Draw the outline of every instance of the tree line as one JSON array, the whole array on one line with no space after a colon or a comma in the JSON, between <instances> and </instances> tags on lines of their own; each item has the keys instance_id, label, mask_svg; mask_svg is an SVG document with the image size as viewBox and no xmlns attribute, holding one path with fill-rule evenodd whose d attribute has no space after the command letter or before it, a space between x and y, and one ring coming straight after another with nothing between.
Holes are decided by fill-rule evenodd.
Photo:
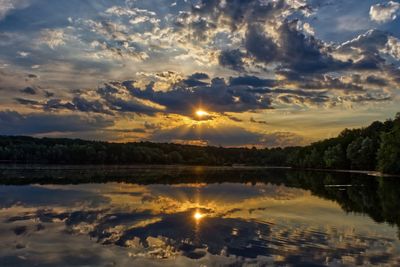
<instances>
[{"instance_id":1,"label":"tree line","mask_svg":"<svg viewBox=\"0 0 400 267\"><path fill-rule=\"evenodd\" d=\"M367 127L359 129L345 129L337 137L324 140L302 147L268 148L258 149L254 148L227 148L211 146L198 146L167 143L138 142L122 143L113 143L97 141L88 141L77 139L53 138L38 138L23 136L0 136L0 162L7 163L73 164L177 164L200 165L216 165L221 166L239 164L251 165L288 166L300 168L340 169L363 170L376 170L390 174L400 174L400 112L394 119L390 119L383 122L376 121Z\"/></svg>"},{"instance_id":2,"label":"tree line","mask_svg":"<svg viewBox=\"0 0 400 267\"><path fill-rule=\"evenodd\" d=\"M361 170L375 170L390 174L400 174L400 113L398 113L394 119L389 119L384 122L375 121L367 127L358 129L345 129L337 137L328 139L314 143L308 146L296 148L294 152L288 155L286 165L302 168L338 169Z\"/></svg>"}]
</instances>

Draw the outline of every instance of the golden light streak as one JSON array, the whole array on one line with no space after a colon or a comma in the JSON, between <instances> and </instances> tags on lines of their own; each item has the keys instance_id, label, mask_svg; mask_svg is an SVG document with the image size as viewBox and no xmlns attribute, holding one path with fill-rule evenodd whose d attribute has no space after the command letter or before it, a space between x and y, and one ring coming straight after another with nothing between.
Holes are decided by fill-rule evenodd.
<instances>
[{"instance_id":1,"label":"golden light streak","mask_svg":"<svg viewBox=\"0 0 400 267\"><path fill-rule=\"evenodd\" d=\"M205 215L201 213L197 211L196 211L193 216L196 221L197 221L201 220L204 216Z\"/></svg>"},{"instance_id":2,"label":"golden light streak","mask_svg":"<svg viewBox=\"0 0 400 267\"><path fill-rule=\"evenodd\" d=\"M209 113L201 109L199 109L196 111L196 115L201 118L202 117L210 115L209 114Z\"/></svg>"}]
</instances>

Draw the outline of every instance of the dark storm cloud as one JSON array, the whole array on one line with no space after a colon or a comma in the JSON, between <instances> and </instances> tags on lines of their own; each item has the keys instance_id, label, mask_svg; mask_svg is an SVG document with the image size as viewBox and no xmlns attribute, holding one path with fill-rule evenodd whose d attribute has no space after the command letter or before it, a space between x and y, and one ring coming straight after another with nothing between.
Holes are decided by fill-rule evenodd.
<instances>
[{"instance_id":1,"label":"dark storm cloud","mask_svg":"<svg viewBox=\"0 0 400 267\"><path fill-rule=\"evenodd\" d=\"M0 134L5 135L19 135L42 134L56 132L77 132L94 131L112 126L114 123L99 116L83 117L76 115L61 115L40 113L42 114L33 113L24 115L14 111L7 110L5 111L0 111Z\"/></svg>"},{"instance_id":2,"label":"dark storm cloud","mask_svg":"<svg viewBox=\"0 0 400 267\"><path fill-rule=\"evenodd\" d=\"M297 74L313 74L322 72L326 72L344 69L351 66L351 62L344 62L336 60L325 51L324 44L312 36L307 36L298 30L296 20L292 21L286 21L277 29L278 39L278 44L270 37L265 33L261 26L250 26L247 31L245 41L245 46L249 55L255 60L267 64L275 63L280 63L280 69L292 71Z\"/></svg>"},{"instance_id":3,"label":"dark storm cloud","mask_svg":"<svg viewBox=\"0 0 400 267\"><path fill-rule=\"evenodd\" d=\"M185 114L192 113L200 104L215 112L238 112L256 109L266 109L271 108L271 102L269 98L257 92L253 92L246 90L247 87L242 87L228 86L221 80L213 80L212 83L204 86L199 86L192 88L187 88L178 86L174 87L167 91L155 91L152 86L147 86L145 90L142 90L131 85L126 84L128 89L133 96L142 99L149 100L162 106L166 107L166 112Z\"/></svg>"},{"instance_id":4,"label":"dark storm cloud","mask_svg":"<svg viewBox=\"0 0 400 267\"><path fill-rule=\"evenodd\" d=\"M113 115L113 113L105 108L103 104L99 101L98 100L90 101L78 96L77 96L73 98L72 103L77 110L85 112L103 113L106 114Z\"/></svg>"},{"instance_id":5,"label":"dark storm cloud","mask_svg":"<svg viewBox=\"0 0 400 267\"><path fill-rule=\"evenodd\" d=\"M387 86L387 84L388 84L386 80L377 76L371 75L366 78L366 82L373 85L383 86Z\"/></svg>"},{"instance_id":6,"label":"dark storm cloud","mask_svg":"<svg viewBox=\"0 0 400 267\"><path fill-rule=\"evenodd\" d=\"M365 52L362 59L354 64L352 61L341 61L333 58L328 52L330 48L325 44L312 36L307 36L298 29L298 20L284 21L276 31L278 39L274 39L267 34L261 25L256 24L252 24L248 26L244 40L245 53L239 49L227 50L222 51L219 57L219 61L220 65L236 70L243 71L245 67L244 64L244 58L249 57L255 61L266 65L277 64L276 71L292 72L292 77L304 75L310 76L319 73L325 73L335 71L354 69L358 69L362 70L369 69L378 69L380 64L384 63L380 57L371 53Z\"/></svg>"},{"instance_id":7,"label":"dark storm cloud","mask_svg":"<svg viewBox=\"0 0 400 267\"><path fill-rule=\"evenodd\" d=\"M46 90L44 92L46 98L49 98L54 96L54 93Z\"/></svg>"},{"instance_id":8,"label":"dark storm cloud","mask_svg":"<svg viewBox=\"0 0 400 267\"><path fill-rule=\"evenodd\" d=\"M337 71L357 71L380 70L388 63L380 54L387 44L390 34L381 30L372 30L338 46L325 43L312 35L303 33L301 25L300 17L283 15L286 11L287 14L302 13L303 11L314 12L320 7L327 5L315 2L309 3L317 9L305 4L295 7L286 1L278 1L266 3L261 1L227 1L222 4L218 1L201 1L193 7L192 13L197 14L227 23L234 29L244 26L245 32L242 42L243 46L229 49L222 49L219 56L219 65L238 71L248 71L247 67L252 66L248 62L248 57L256 63L261 63L273 67L278 72L285 72L289 82L293 78L301 81L306 76L312 77L316 74L324 74ZM348 90L362 90L361 86L339 82L332 80L329 85L326 89L330 88ZM355 54L358 50L358 60L351 59L343 61L333 57L332 52ZM267 32L265 25L271 26L272 32ZM262 65L252 65L264 70ZM282 23L275 23L279 17ZM310 88L316 86L309 83Z\"/></svg>"},{"instance_id":9,"label":"dark storm cloud","mask_svg":"<svg viewBox=\"0 0 400 267\"><path fill-rule=\"evenodd\" d=\"M189 79L186 79L182 81L181 82L188 87L192 87L201 86L207 85L208 84L204 82L197 79L191 78L187 78Z\"/></svg>"},{"instance_id":10,"label":"dark storm cloud","mask_svg":"<svg viewBox=\"0 0 400 267\"><path fill-rule=\"evenodd\" d=\"M256 87L265 87L263 86L269 87L274 86L278 83L274 80L268 79L262 79L256 76L239 76L237 77L232 77L229 79L229 83L231 86L240 85L246 85Z\"/></svg>"},{"instance_id":11,"label":"dark storm cloud","mask_svg":"<svg viewBox=\"0 0 400 267\"><path fill-rule=\"evenodd\" d=\"M369 70L373 71L374 70L378 70L382 69L382 68L385 63L385 59L383 59L380 55L366 51L362 53L361 52L362 59L356 62L352 65L352 69L357 70L363 70L367 71Z\"/></svg>"},{"instance_id":12,"label":"dark storm cloud","mask_svg":"<svg viewBox=\"0 0 400 267\"><path fill-rule=\"evenodd\" d=\"M226 117L233 121L238 122L243 122L243 120L239 118L228 114L224 114Z\"/></svg>"},{"instance_id":13,"label":"dark storm cloud","mask_svg":"<svg viewBox=\"0 0 400 267\"><path fill-rule=\"evenodd\" d=\"M278 48L274 41L269 37L265 35L261 27L262 26L251 25L247 30L245 40L245 47L250 56L259 61L263 62L267 64L271 63L277 59L278 54Z\"/></svg>"},{"instance_id":14,"label":"dark storm cloud","mask_svg":"<svg viewBox=\"0 0 400 267\"><path fill-rule=\"evenodd\" d=\"M218 59L219 59L219 64L237 71L241 71L244 70L244 64L243 59L245 55L245 54L238 49L235 49L231 50L226 50L221 52Z\"/></svg>"},{"instance_id":15,"label":"dark storm cloud","mask_svg":"<svg viewBox=\"0 0 400 267\"><path fill-rule=\"evenodd\" d=\"M297 31L297 21L284 22L279 29L280 39L280 46L278 54L284 67L291 69L300 73L309 73L333 71L338 69L342 69L349 66L350 62L344 62L333 59L332 57L322 50L323 44L312 36L307 37L301 32Z\"/></svg>"},{"instance_id":16,"label":"dark storm cloud","mask_svg":"<svg viewBox=\"0 0 400 267\"><path fill-rule=\"evenodd\" d=\"M302 77L295 79L298 86L304 89L312 89L328 90L330 89L341 90L348 93L351 92L359 92L365 90L362 86L355 83L345 82L339 78L326 75L315 75L310 78Z\"/></svg>"},{"instance_id":17,"label":"dark storm cloud","mask_svg":"<svg viewBox=\"0 0 400 267\"><path fill-rule=\"evenodd\" d=\"M194 73L187 78L189 79L204 80L209 79L209 75L205 73L197 72L198 73Z\"/></svg>"},{"instance_id":18,"label":"dark storm cloud","mask_svg":"<svg viewBox=\"0 0 400 267\"><path fill-rule=\"evenodd\" d=\"M49 100L43 104L43 109L46 110L60 109L75 110L75 107L73 103L67 101L63 101L60 99L51 99Z\"/></svg>"},{"instance_id":19,"label":"dark storm cloud","mask_svg":"<svg viewBox=\"0 0 400 267\"><path fill-rule=\"evenodd\" d=\"M252 117L250 118L250 122L260 124L267 124L265 125L269 124L265 121L263 120L257 120Z\"/></svg>"},{"instance_id":20,"label":"dark storm cloud","mask_svg":"<svg viewBox=\"0 0 400 267\"><path fill-rule=\"evenodd\" d=\"M205 73L195 73L191 75L190 75L185 79L184 79L179 83L183 86L191 87L204 86L208 84L208 83L203 80L209 80L209 76Z\"/></svg>"},{"instance_id":21,"label":"dark storm cloud","mask_svg":"<svg viewBox=\"0 0 400 267\"><path fill-rule=\"evenodd\" d=\"M236 70L244 71L244 58L249 57L258 62L267 64L278 63L278 69L288 69L300 73L311 74L317 72L326 72L349 68L352 62L343 62L335 59L327 52L328 48L326 44L312 36L307 36L299 30L299 20L295 19L283 19L285 13L294 13L296 8L285 1L276 1L267 3L255 0L253 1L227 1L222 4L218 1L200 1L199 5L195 6L192 12L195 14L200 14L217 20L222 18L230 24L233 30L240 26L245 26L246 31L243 42L245 51L237 49L222 50L219 57L219 61L220 65ZM274 28L275 34L267 33L265 29L266 24ZM300 12L311 8L305 4L296 7ZM279 19L284 21L279 25L275 21Z\"/></svg>"},{"instance_id":22,"label":"dark storm cloud","mask_svg":"<svg viewBox=\"0 0 400 267\"><path fill-rule=\"evenodd\" d=\"M353 53L357 51L356 49L360 49L362 51L368 51L372 53L377 53L379 49L383 48L387 44L389 33L379 30L370 30L365 33L360 35L355 38L340 45L337 49L341 52Z\"/></svg>"},{"instance_id":23,"label":"dark storm cloud","mask_svg":"<svg viewBox=\"0 0 400 267\"><path fill-rule=\"evenodd\" d=\"M46 111L58 110L63 109L73 111L89 112L105 114L114 115L104 104L97 100L91 101L78 96L76 96L70 101L65 101L61 99L51 99L43 101L39 101L35 100L20 98L14 98L19 104L28 106L39 107Z\"/></svg>"},{"instance_id":24,"label":"dark storm cloud","mask_svg":"<svg viewBox=\"0 0 400 267\"><path fill-rule=\"evenodd\" d=\"M28 94L33 95L37 94L36 90L32 87L27 87L25 88L20 90L20 92L25 93L23 94Z\"/></svg>"},{"instance_id":25,"label":"dark storm cloud","mask_svg":"<svg viewBox=\"0 0 400 267\"><path fill-rule=\"evenodd\" d=\"M28 105L26 106L36 105L40 105L40 102L35 100L28 99L22 98L14 98L16 102L22 105Z\"/></svg>"},{"instance_id":26,"label":"dark storm cloud","mask_svg":"<svg viewBox=\"0 0 400 267\"><path fill-rule=\"evenodd\" d=\"M113 84L106 84L102 87L97 90L98 93L102 98L107 106L112 110L122 112L131 112L150 115L154 114L161 110L156 108L145 104L136 98L130 98L126 97L124 98L117 93L128 93L126 89L123 84L115 83ZM150 88L145 91L152 90L152 88ZM129 82L124 84L131 84Z\"/></svg>"},{"instance_id":27,"label":"dark storm cloud","mask_svg":"<svg viewBox=\"0 0 400 267\"><path fill-rule=\"evenodd\" d=\"M123 112L131 112L141 114L153 115L157 112L159 112L162 110L149 106L145 105L139 101L135 99L127 100L121 98L115 97L108 97L106 100L109 107L113 110Z\"/></svg>"},{"instance_id":28,"label":"dark storm cloud","mask_svg":"<svg viewBox=\"0 0 400 267\"><path fill-rule=\"evenodd\" d=\"M342 90L347 94L351 92L359 94L365 94L364 88L356 83L345 82L340 78L323 75L315 75L310 78L306 78L302 75L296 77L295 84L299 89L284 89L285 81L269 79L246 75L229 78L228 83L222 78L216 77L209 81L210 77L202 73L195 73L170 86L167 90L155 90L155 81L148 83L143 90L135 86L135 81L129 80L122 82L109 82L98 88L93 90L84 91L80 90L73 92L73 96L69 100L55 99L46 99L42 101L19 98L14 99L20 104L37 108L42 107L45 111L61 109L83 112L103 114L116 116L120 113L133 113L153 116L159 113L173 113L193 117L194 110L198 109L200 106L210 111L223 114L227 112L243 112L270 109L277 107L276 104L290 104L319 105L331 102L336 98L331 95L332 90ZM360 102L364 99L372 102L370 98L346 98L350 101ZM370 77L367 81L376 85L379 81ZM213 119L204 117L201 119Z\"/></svg>"}]
</instances>

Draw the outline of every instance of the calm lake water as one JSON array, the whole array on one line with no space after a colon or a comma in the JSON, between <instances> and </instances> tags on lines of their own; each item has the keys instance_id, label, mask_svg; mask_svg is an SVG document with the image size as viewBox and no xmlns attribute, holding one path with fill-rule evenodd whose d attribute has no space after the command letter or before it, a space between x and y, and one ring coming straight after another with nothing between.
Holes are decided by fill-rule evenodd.
<instances>
[{"instance_id":1,"label":"calm lake water","mask_svg":"<svg viewBox=\"0 0 400 267\"><path fill-rule=\"evenodd\" d=\"M302 172L280 169L267 169L179 167L83 167L18 167L2 166L0 172L0 266L355 266L400 266L399 228L400 224L400 178L382 178L356 174L316 172Z\"/></svg>"}]
</instances>

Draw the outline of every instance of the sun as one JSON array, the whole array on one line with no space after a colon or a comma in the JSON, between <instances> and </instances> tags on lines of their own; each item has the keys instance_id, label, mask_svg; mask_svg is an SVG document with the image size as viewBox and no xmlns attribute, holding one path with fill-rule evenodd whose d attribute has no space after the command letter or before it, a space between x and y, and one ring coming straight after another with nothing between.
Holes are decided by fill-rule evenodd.
<instances>
[{"instance_id":1,"label":"sun","mask_svg":"<svg viewBox=\"0 0 400 267\"><path fill-rule=\"evenodd\" d=\"M193 216L195 220L199 220L203 218L204 216L204 214L202 214L199 212L195 212Z\"/></svg>"},{"instance_id":2,"label":"sun","mask_svg":"<svg viewBox=\"0 0 400 267\"><path fill-rule=\"evenodd\" d=\"M197 109L199 110L195 110L197 111L195 112L198 117L203 117L209 115L209 113L201 109Z\"/></svg>"}]
</instances>

